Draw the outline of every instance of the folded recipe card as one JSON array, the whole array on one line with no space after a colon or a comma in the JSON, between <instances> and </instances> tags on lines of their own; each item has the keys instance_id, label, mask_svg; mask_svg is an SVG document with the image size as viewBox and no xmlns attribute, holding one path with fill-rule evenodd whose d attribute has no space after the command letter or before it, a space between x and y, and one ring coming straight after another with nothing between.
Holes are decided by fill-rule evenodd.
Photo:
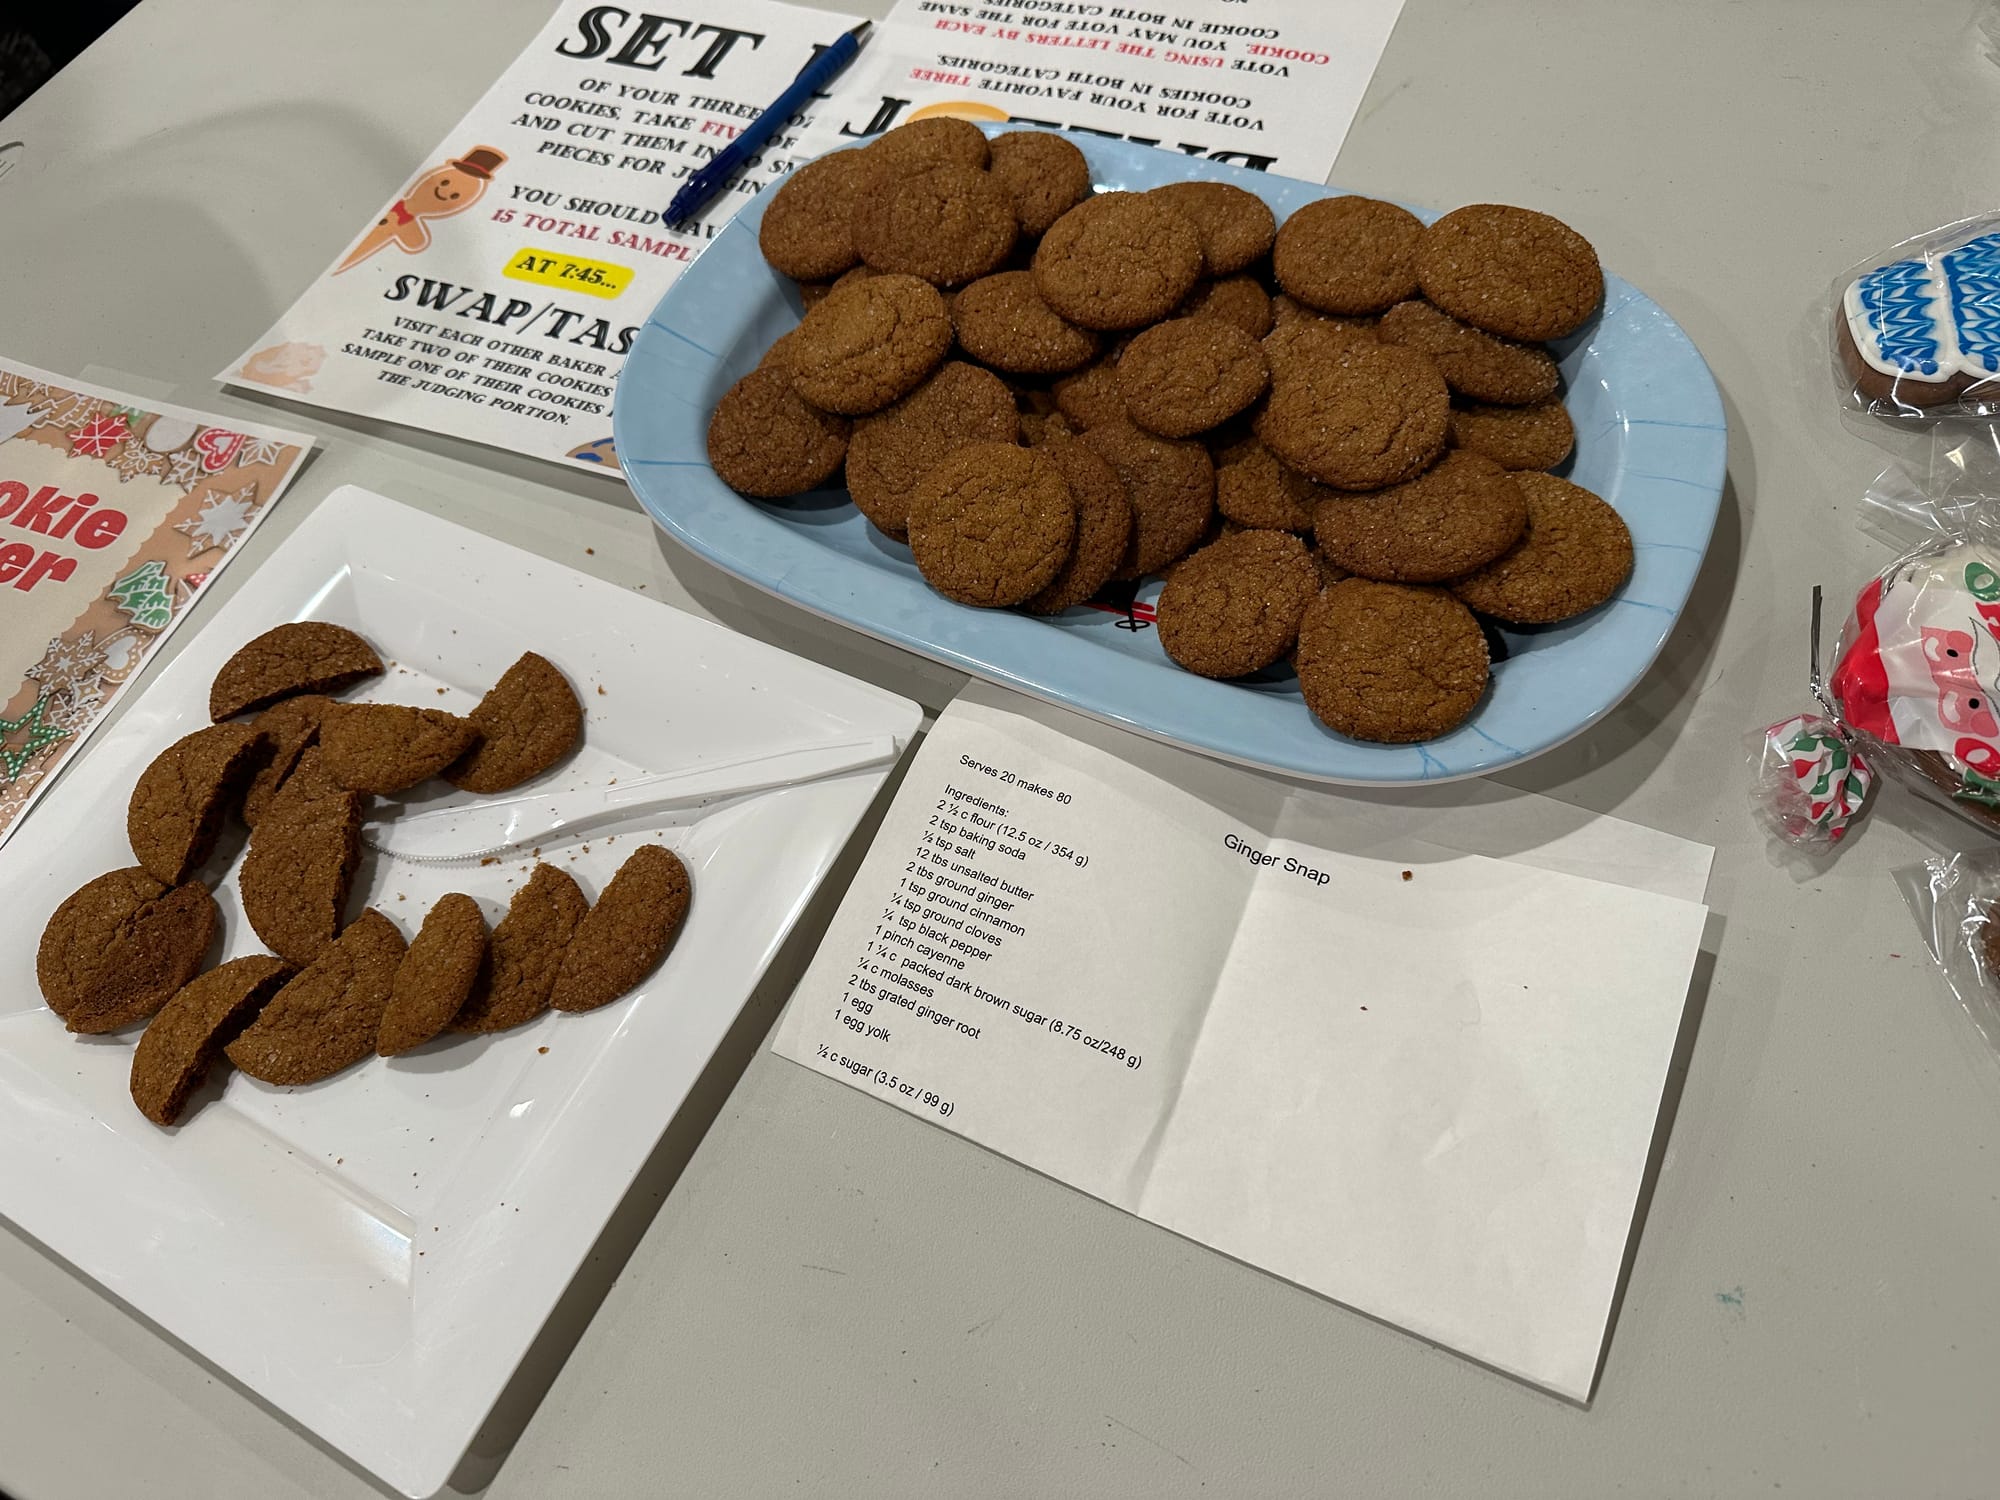
<instances>
[{"instance_id":1,"label":"folded recipe card","mask_svg":"<svg viewBox=\"0 0 2000 1500\"><path fill-rule=\"evenodd\" d=\"M1148 1220L1564 1396L1588 1399L1705 917L1706 847L1485 785L1344 794L1289 787L977 686L944 713L928 737L777 1033L774 1049Z\"/></svg>"}]
</instances>

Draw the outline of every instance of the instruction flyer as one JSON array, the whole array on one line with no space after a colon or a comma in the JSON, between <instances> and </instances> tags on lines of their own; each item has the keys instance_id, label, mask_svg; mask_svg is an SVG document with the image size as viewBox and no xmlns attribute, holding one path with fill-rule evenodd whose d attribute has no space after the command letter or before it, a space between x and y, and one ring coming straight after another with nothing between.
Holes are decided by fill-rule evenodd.
<instances>
[{"instance_id":1,"label":"instruction flyer","mask_svg":"<svg viewBox=\"0 0 2000 1500\"><path fill-rule=\"evenodd\" d=\"M88 738L119 695L289 485L311 444L310 437L145 400L0 359L0 844L4 844L64 761Z\"/></svg>"},{"instance_id":2,"label":"instruction flyer","mask_svg":"<svg viewBox=\"0 0 2000 1500\"><path fill-rule=\"evenodd\" d=\"M1214 0L1118 4L1086 0L900 0L804 135L808 154L932 115L1083 131L1154 145L1195 157L1324 183L1402 9L1402 0Z\"/></svg>"},{"instance_id":3,"label":"instruction flyer","mask_svg":"<svg viewBox=\"0 0 2000 1500\"><path fill-rule=\"evenodd\" d=\"M566 0L531 44L289 310L217 378L291 399L453 435L580 467L615 473L611 419L613 388L632 340L662 294L741 204L790 164L811 109L773 140L733 184L680 231L665 229L662 214L676 189L720 151L857 18L765 0L697 0L666 13Z\"/></svg>"}]
</instances>

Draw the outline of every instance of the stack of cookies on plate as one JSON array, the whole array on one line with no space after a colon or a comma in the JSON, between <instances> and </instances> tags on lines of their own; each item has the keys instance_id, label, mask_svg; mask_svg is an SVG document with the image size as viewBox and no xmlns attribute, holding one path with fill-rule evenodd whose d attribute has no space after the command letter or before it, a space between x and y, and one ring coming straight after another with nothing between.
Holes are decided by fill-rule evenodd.
<instances>
[{"instance_id":1,"label":"stack of cookies on plate","mask_svg":"<svg viewBox=\"0 0 2000 1500\"><path fill-rule=\"evenodd\" d=\"M401 704L340 701L336 695L385 671L369 642L338 624L305 620L278 626L243 646L220 670L210 691L210 724L170 744L139 775L125 818L136 865L102 874L69 896L50 918L37 950L37 977L47 1005L74 1033L98 1035L145 1025L134 1053L130 1088L136 1105L158 1125L174 1125L219 1055L264 1083L301 1086L333 1076L372 1055L398 1056L445 1033L509 1030L550 1010L588 1012L630 991L667 951L691 901L690 875L675 854L652 843L639 846L591 904L569 873L539 861L491 931L477 900L456 892L433 904L413 940L374 906L347 919L369 800L405 792L436 776L477 795L513 790L563 761L581 737L584 711L566 677L541 655L523 653L467 716ZM231 812L250 829L237 883L246 922L269 951L207 967L223 918L204 875Z\"/></svg>"},{"instance_id":2,"label":"stack of cookies on plate","mask_svg":"<svg viewBox=\"0 0 2000 1500\"><path fill-rule=\"evenodd\" d=\"M1290 659L1312 712L1336 732L1383 743L1432 739L1464 721L1486 691L1489 657L1479 614L1509 625L1549 625L1603 604L1631 570L1630 532L1605 501L1545 471L1567 460L1575 440L1546 341L1575 331L1602 301L1603 277L1590 244L1550 216L1497 204L1463 207L1428 227L1397 205L1355 196L1315 200L1279 224L1262 198L1222 181L1180 181L1142 193L1094 192L1084 156L1062 136L1025 130L989 138L968 123L938 117L803 166L775 192L759 229L765 259L798 282L806 313L716 405L707 439L714 471L740 494L774 500L844 480L858 510L885 535L906 544L926 581L955 602L1052 614L1087 602L1113 581L1166 575L1156 608L1162 647L1183 668L1214 678L1244 677Z\"/></svg>"}]
</instances>

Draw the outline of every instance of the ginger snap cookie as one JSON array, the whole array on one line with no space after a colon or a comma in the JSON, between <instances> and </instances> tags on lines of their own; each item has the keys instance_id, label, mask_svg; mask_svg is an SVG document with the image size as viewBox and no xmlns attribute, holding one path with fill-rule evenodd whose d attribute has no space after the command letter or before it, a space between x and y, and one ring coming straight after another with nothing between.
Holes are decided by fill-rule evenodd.
<instances>
[{"instance_id":1,"label":"ginger snap cookie","mask_svg":"<svg viewBox=\"0 0 2000 1500\"><path fill-rule=\"evenodd\" d=\"M1487 456L1508 470L1540 470L1554 467L1568 457L1574 446L1574 426L1560 398L1552 398L1525 406L1505 406L1470 403L1455 404L1449 420L1448 444Z\"/></svg>"},{"instance_id":2,"label":"ginger snap cookie","mask_svg":"<svg viewBox=\"0 0 2000 1500\"><path fill-rule=\"evenodd\" d=\"M945 164L974 171L988 166L990 146L986 137L972 122L947 116L937 116L902 124L878 137L864 149L872 166L907 175Z\"/></svg>"},{"instance_id":3,"label":"ginger snap cookie","mask_svg":"<svg viewBox=\"0 0 2000 1500\"><path fill-rule=\"evenodd\" d=\"M303 1085L327 1078L374 1054L381 1019L390 999L394 977L407 948L394 922L370 907L267 1002L252 1023L223 1048L236 1069L273 1085Z\"/></svg>"},{"instance_id":4,"label":"ginger snap cookie","mask_svg":"<svg viewBox=\"0 0 2000 1500\"><path fill-rule=\"evenodd\" d=\"M572 877L552 865L537 863L527 884L515 892L506 914L490 933L488 965L450 1025L458 1031L493 1032L524 1024L546 1010L567 944L584 918L589 905Z\"/></svg>"},{"instance_id":5,"label":"ginger snap cookie","mask_svg":"<svg viewBox=\"0 0 2000 1500\"><path fill-rule=\"evenodd\" d=\"M1528 521L1519 543L1483 569L1455 581L1450 588L1461 600L1482 613L1512 624L1548 624L1568 619L1608 601L1631 572L1635 555L1630 531L1615 509L1590 491L1552 475L1523 472L1510 476L1526 497Z\"/></svg>"},{"instance_id":6,"label":"ginger snap cookie","mask_svg":"<svg viewBox=\"0 0 2000 1500\"><path fill-rule=\"evenodd\" d=\"M1321 311L1311 307L1279 290L1270 299L1273 317L1273 331L1302 322L1325 324L1371 336L1379 323L1379 315L1338 315Z\"/></svg>"},{"instance_id":7,"label":"ginger snap cookie","mask_svg":"<svg viewBox=\"0 0 2000 1500\"><path fill-rule=\"evenodd\" d=\"M1476 328L1517 340L1538 341L1561 337L1583 324L1603 298L1603 277L1596 253L1587 240L1559 220L1536 211L1504 205L1478 204L1454 210L1423 231L1414 263L1425 297L1444 311Z\"/></svg>"},{"instance_id":8,"label":"ginger snap cookie","mask_svg":"<svg viewBox=\"0 0 2000 1500\"><path fill-rule=\"evenodd\" d=\"M258 715L253 724L264 740L254 771L244 791L240 812L245 825L252 828L285 778L290 774L305 749L316 742L323 713L332 700L320 694L303 694L280 701Z\"/></svg>"},{"instance_id":9,"label":"ginger snap cookie","mask_svg":"<svg viewBox=\"0 0 2000 1500\"><path fill-rule=\"evenodd\" d=\"M1246 530L1220 538L1191 554L1173 568L1155 606L1160 642L1169 657L1188 670L1212 678L1235 678L1271 665L1292 648L1303 614L1320 589L1320 572L1304 542L1286 531Z\"/></svg>"},{"instance_id":10,"label":"ginger snap cookie","mask_svg":"<svg viewBox=\"0 0 2000 1500\"><path fill-rule=\"evenodd\" d=\"M990 174L1010 197L1023 235L1039 238L1066 212L1090 195L1092 183L1088 164L1079 148L1059 135L1041 131L1013 131L990 139Z\"/></svg>"},{"instance_id":11,"label":"ginger snap cookie","mask_svg":"<svg viewBox=\"0 0 2000 1500\"><path fill-rule=\"evenodd\" d=\"M715 474L739 494L776 500L820 487L838 473L846 454L850 430L849 420L811 405L794 388L790 365L799 331L795 330L773 345L760 366L733 384L716 405L707 430L707 455Z\"/></svg>"},{"instance_id":12,"label":"ginger snap cookie","mask_svg":"<svg viewBox=\"0 0 2000 1500\"><path fill-rule=\"evenodd\" d=\"M1230 441L1211 447L1216 470L1216 507L1224 517L1246 528L1306 532L1312 528L1314 502L1330 491L1281 462L1253 433L1232 427Z\"/></svg>"},{"instance_id":13,"label":"ginger snap cookie","mask_svg":"<svg viewBox=\"0 0 2000 1500\"><path fill-rule=\"evenodd\" d=\"M773 194L759 227L759 246L766 260L775 269L802 282L825 282L841 275L860 261L850 229L851 211L870 191L878 168L862 150L837 150L799 167Z\"/></svg>"},{"instance_id":14,"label":"ginger snap cookie","mask_svg":"<svg viewBox=\"0 0 2000 1500\"><path fill-rule=\"evenodd\" d=\"M1311 551L1320 571L1322 588L1353 576L1349 572L1331 559L1316 541Z\"/></svg>"},{"instance_id":15,"label":"ginger snap cookie","mask_svg":"<svg viewBox=\"0 0 2000 1500\"><path fill-rule=\"evenodd\" d=\"M1043 450L977 442L960 448L924 476L910 505L908 539L918 569L935 590L956 602L983 607L1001 607L1021 603L1050 584L1069 556L1075 536L1076 506L1060 470Z\"/></svg>"},{"instance_id":16,"label":"ginger snap cookie","mask_svg":"<svg viewBox=\"0 0 2000 1500\"><path fill-rule=\"evenodd\" d=\"M139 776L127 806L127 832L134 854L148 873L169 886L181 883L212 851L227 805L251 775L265 741L261 730L249 724L222 723L199 730L175 742L154 759Z\"/></svg>"},{"instance_id":17,"label":"ginger snap cookie","mask_svg":"<svg viewBox=\"0 0 2000 1500\"><path fill-rule=\"evenodd\" d=\"M1124 485L1133 516L1132 536L1115 578L1134 578L1160 571L1194 547L1206 533L1214 514L1214 465L1206 449L1199 442L1163 438L1144 432L1124 420L1099 425L1086 430L1078 440L1108 463Z\"/></svg>"},{"instance_id":18,"label":"ginger snap cookie","mask_svg":"<svg viewBox=\"0 0 2000 1500\"><path fill-rule=\"evenodd\" d=\"M929 283L910 275L885 274L838 288L808 314L795 331L787 363L797 393L818 409L851 417L881 409L908 392L943 361L954 336L943 298Z\"/></svg>"},{"instance_id":19,"label":"ginger snap cookie","mask_svg":"<svg viewBox=\"0 0 2000 1500\"><path fill-rule=\"evenodd\" d=\"M1008 194L985 171L953 165L941 165L907 176L880 175L852 212L853 239L865 264L881 272L916 276L936 286L961 286L1002 267L1015 243L1019 230Z\"/></svg>"},{"instance_id":20,"label":"ginger snap cookie","mask_svg":"<svg viewBox=\"0 0 2000 1500\"><path fill-rule=\"evenodd\" d=\"M253 1017L294 972L283 960L265 954L234 959L195 977L177 991L143 1031L133 1056L129 1087L134 1103L147 1118L164 1128L176 1124L190 1096L205 1079L216 1055Z\"/></svg>"},{"instance_id":21,"label":"ginger snap cookie","mask_svg":"<svg viewBox=\"0 0 2000 1500\"><path fill-rule=\"evenodd\" d=\"M691 880L679 856L659 845L641 845L620 866L576 930L564 952L549 1002L556 1009L572 1013L596 1009L633 989L667 952L685 917L691 900Z\"/></svg>"},{"instance_id":22,"label":"ginger snap cookie","mask_svg":"<svg viewBox=\"0 0 2000 1500\"><path fill-rule=\"evenodd\" d=\"M1316 503L1313 535L1330 559L1354 575L1379 581L1434 583L1464 576L1500 557L1521 538L1527 523L1527 501L1513 477L1490 459L1456 449L1415 479L1382 490L1360 494L1329 493Z\"/></svg>"},{"instance_id":23,"label":"ginger snap cookie","mask_svg":"<svg viewBox=\"0 0 2000 1500\"><path fill-rule=\"evenodd\" d=\"M1255 338L1261 339L1272 331L1275 315L1271 298L1252 276L1234 275L1215 280L1198 283L1174 312L1174 317L1215 316L1234 324Z\"/></svg>"},{"instance_id":24,"label":"ginger snap cookie","mask_svg":"<svg viewBox=\"0 0 2000 1500\"><path fill-rule=\"evenodd\" d=\"M441 710L374 703L333 703L324 713L318 743L323 769L339 785L353 792L388 795L403 791L453 765L480 741L480 731L470 720Z\"/></svg>"},{"instance_id":25,"label":"ginger snap cookie","mask_svg":"<svg viewBox=\"0 0 2000 1500\"><path fill-rule=\"evenodd\" d=\"M911 502L924 475L959 448L971 442L1016 443L1020 424L1013 393L993 373L961 361L948 361L923 384L889 408L858 421L851 442L846 480L855 505L880 531L899 540L906 535Z\"/></svg>"},{"instance_id":26,"label":"ginger snap cookie","mask_svg":"<svg viewBox=\"0 0 2000 1500\"><path fill-rule=\"evenodd\" d=\"M1315 313L1292 304L1294 311L1275 318L1272 330L1260 342L1274 375L1286 359L1296 352L1309 356L1324 357L1348 343L1379 343L1372 320L1350 319ZM1286 300L1282 295L1274 301L1274 308Z\"/></svg>"},{"instance_id":27,"label":"ginger snap cookie","mask_svg":"<svg viewBox=\"0 0 2000 1500\"><path fill-rule=\"evenodd\" d=\"M488 928L477 902L465 894L452 893L439 898L426 915L417 936L410 943L393 976L389 999L378 1024L375 1049L382 1056L398 1055L430 1041L446 1029L470 995L488 953Z\"/></svg>"},{"instance_id":28,"label":"ginger snap cookie","mask_svg":"<svg viewBox=\"0 0 2000 1500\"><path fill-rule=\"evenodd\" d=\"M1024 602L1024 608L1036 614L1054 614L1088 601L1114 576L1125 559L1133 523L1132 508L1121 479L1106 461L1070 434L1055 434L1040 448L1061 472L1076 506L1075 540L1070 556L1049 584Z\"/></svg>"},{"instance_id":29,"label":"ginger snap cookie","mask_svg":"<svg viewBox=\"0 0 2000 1500\"><path fill-rule=\"evenodd\" d=\"M363 798L333 782L321 766L318 746L306 749L292 773L277 790L252 833L238 879L243 911L252 928L273 952L300 967L311 963L340 931L351 878L358 862Z\"/></svg>"},{"instance_id":30,"label":"ginger snap cookie","mask_svg":"<svg viewBox=\"0 0 2000 1500\"><path fill-rule=\"evenodd\" d=\"M1055 381L1052 389L1059 413L1078 430L1087 430L1094 426L1127 420L1117 375L1116 359L1108 357Z\"/></svg>"},{"instance_id":31,"label":"ginger snap cookie","mask_svg":"<svg viewBox=\"0 0 2000 1500\"><path fill-rule=\"evenodd\" d=\"M1146 196L1166 203L1194 225L1200 241L1205 276L1222 277L1239 272L1259 261L1271 250L1277 229L1274 213L1260 197L1232 184L1214 181L1182 181L1153 188Z\"/></svg>"},{"instance_id":32,"label":"ginger snap cookie","mask_svg":"<svg viewBox=\"0 0 2000 1500\"><path fill-rule=\"evenodd\" d=\"M98 1034L123 1028L154 1014L199 971L220 926L220 915L208 889L196 880L170 887L136 865L99 876L72 893L55 911L41 935L37 953L37 979L45 1002L73 1033Z\"/></svg>"},{"instance_id":33,"label":"ginger snap cookie","mask_svg":"<svg viewBox=\"0 0 2000 1500\"><path fill-rule=\"evenodd\" d=\"M965 287L952 302L951 316L960 346L975 359L995 369L1017 374L1048 375L1072 371L1096 358L1102 342L1098 335L1061 319L1036 293L1031 272L1006 270L983 278Z\"/></svg>"},{"instance_id":34,"label":"ginger snap cookie","mask_svg":"<svg viewBox=\"0 0 2000 1500\"><path fill-rule=\"evenodd\" d=\"M210 718L217 723L298 693L335 693L384 671L379 655L359 635L340 626L318 621L302 621L277 626L244 645L220 668L210 690Z\"/></svg>"},{"instance_id":35,"label":"ginger snap cookie","mask_svg":"<svg viewBox=\"0 0 2000 1500\"><path fill-rule=\"evenodd\" d=\"M1352 579L1331 584L1310 604L1300 625L1295 665L1308 708L1329 727L1354 739L1386 743L1409 743L1438 737L1464 721L1478 704L1489 678L1487 641L1470 612L1446 590Z\"/></svg>"},{"instance_id":36,"label":"ginger snap cookie","mask_svg":"<svg viewBox=\"0 0 2000 1500\"><path fill-rule=\"evenodd\" d=\"M1283 291L1312 309L1339 315L1375 314L1415 295L1419 285L1414 259L1424 225L1413 214L1393 204L1356 195L1317 199L1292 213L1278 231L1273 251L1273 273Z\"/></svg>"},{"instance_id":37,"label":"ginger snap cookie","mask_svg":"<svg viewBox=\"0 0 2000 1500\"><path fill-rule=\"evenodd\" d=\"M1063 438L1074 436L1078 430L1058 411L1043 413L1031 409L1020 411L1019 418L1022 443L1030 447L1040 447Z\"/></svg>"},{"instance_id":38,"label":"ginger snap cookie","mask_svg":"<svg viewBox=\"0 0 2000 1500\"><path fill-rule=\"evenodd\" d=\"M1132 424L1165 437L1185 437L1211 429L1249 407L1265 391L1270 373L1259 342L1234 324L1215 318L1192 317L1162 322L1139 333L1121 356L1117 368L1121 401Z\"/></svg>"},{"instance_id":39,"label":"ginger snap cookie","mask_svg":"<svg viewBox=\"0 0 2000 1500\"><path fill-rule=\"evenodd\" d=\"M1315 480L1344 489L1375 489L1414 477L1443 450L1450 399L1442 375L1425 355L1311 324L1298 324L1289 331L1289 344L1272 358L1272 390L1254 425L1258 437L1284 462Z\"/></svg>"},{"instance_id":40,"label":"ginger snap cookie","mask_svg":"<svg viewBox=\"0 0 2000 1500\"><path fill-rule=\"evenodd\" d=\"M1202 253L1198 232L1183 214L1149 195L1118 192L1091 197L1067 212L1050 228L1035 251L1032 269L1037 292L1060 316L1083 327L1106 331L1139 327L1165 317L1190 291L1201 273Z\"/></svg>"},{"instance_id":41,"label":"ginger snap cookie","mask_svg":"<svg viewBox=\"0 0 2000 1500\"><path fill-rule=\"evenodd\" d=\"M446 780L460 788L484 795L508 790L550 769L573 749L582 731L583 711L575 691L561 671L538 653L524 652L483 697L468 718L483 737L469 755L443 772Z\"/></svg>"},{"instance_id":42,"label":"ginger snap cookie","mask_svg":"<svg viewBox=\"0 0 2000 1500\"><path fill-rule=\"evenodd\" d=\"M1546 399L1556 392L1561 379L1555 362L1546 349L1485 333L1420 300L1412 300L1397 304L1382 315L1376 333L1382 342L1412 348L1431 357L1453 393L1480 402L1520 406Z\"/></svg>"}]
</instances>

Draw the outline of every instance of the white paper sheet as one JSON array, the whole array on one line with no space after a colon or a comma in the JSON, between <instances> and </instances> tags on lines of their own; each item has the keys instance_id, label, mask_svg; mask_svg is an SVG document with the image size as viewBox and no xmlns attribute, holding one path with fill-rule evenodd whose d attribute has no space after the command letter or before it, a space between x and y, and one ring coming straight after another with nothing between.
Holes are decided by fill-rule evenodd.
<instances>
[{"instance_id":1,"label":"white paper sheet","mask_svg":"<svg viewBox=\"0 0 2000 1500\"><path fill-rule=\"evenodd\" d=\"M1401 10L1403 0L1203 0L1117 5L1084 0L901 0L805 134L805 150L824 149L930 113L1081 129L1318 182L1325 181Z\"/></svg>"},{"instance_id":2,"label":"white paper sheet","mask_svg":"<svg viewBox=\"0 0 2000 1500\"><path fill-rule=\"evenodd\" d=\"M938 719L773 1041L775 1050L1152 1221L1568 1397L1588 1398L1703 925L1707 848L1490 785L1348 795L1282 785L977 686Z\"/></svg>"}]
</instances>

